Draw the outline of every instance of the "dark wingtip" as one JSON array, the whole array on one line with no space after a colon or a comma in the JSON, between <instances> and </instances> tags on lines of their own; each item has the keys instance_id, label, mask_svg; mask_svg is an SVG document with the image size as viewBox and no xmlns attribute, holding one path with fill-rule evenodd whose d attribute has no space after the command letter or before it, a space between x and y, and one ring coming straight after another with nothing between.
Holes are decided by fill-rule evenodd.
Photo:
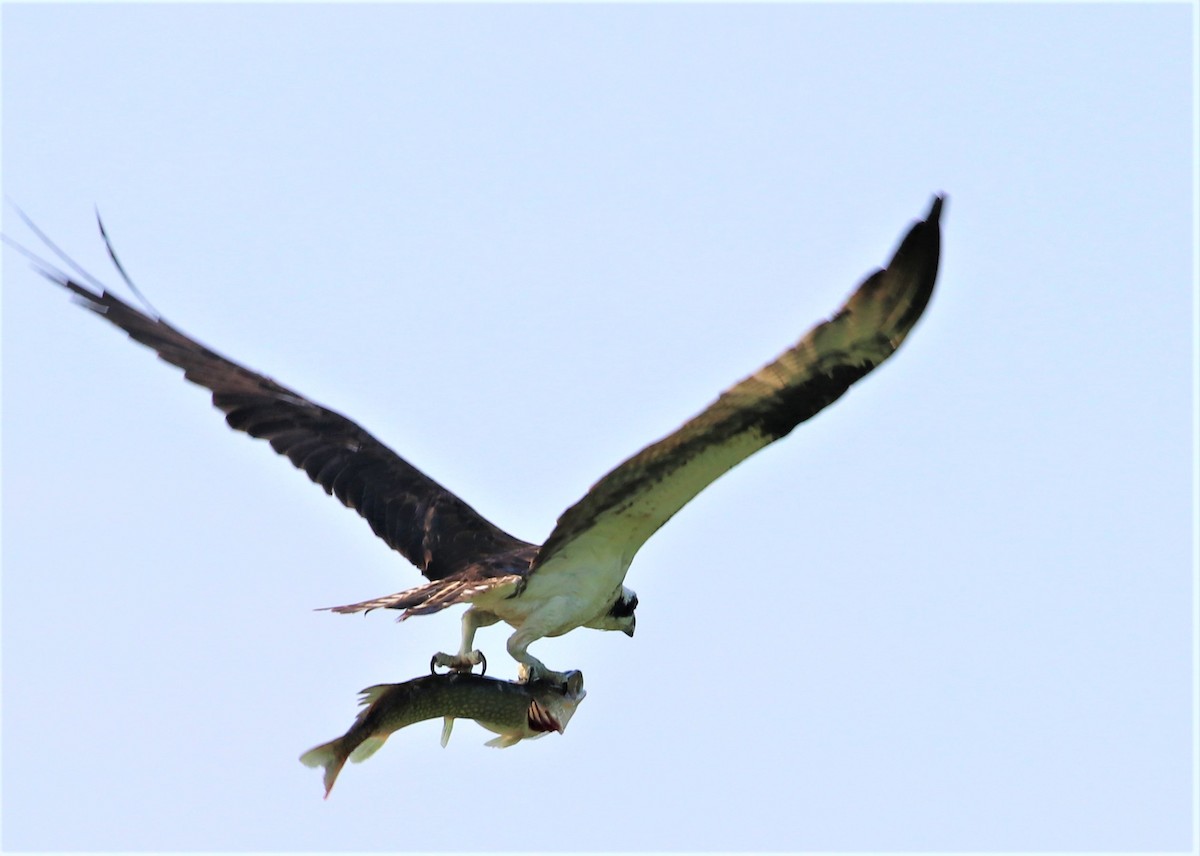
<instances>
[{"instance_id":1,"label":"dark wingtip","mask_svg":"<svg viewBox=\"0 0 1200 856\"><path fill-rule=\"evenodd\" d=\"M926 222L934 223L938 223L946 200L946 196L943 192L934 196L929 213L926 218Z\"/></svg>"},{"instance_id":2,"label":"dark wingtip","mask_svg":"<svg viewBox=\"0 0 1200 856\"><path fill-rule=\"evenodd\" d=\"M114 266L123 280L137 299L147 311L152 320L157 321L161 320L162 316L141 292L129 276L116 254L108 233L104 225L98 206L95 206L95 212L97 225L108 255Z\"/></svg>"},{"instance_id":3,"label":"dark wingtip","mask_svg":"<svg viewBox=\"0 0 1200 856\"><path fill-rule=\"evenodd\" d=\"M905 277L911 277L913 284L907 308L897 320L897 328L900 332L900 338L896 340L896 346L921 317L933 293L939 267L940 251L940 218L945 202L945 194L937 194L933 198L927 217L915 223L904 238L888 265L886 275L896 274Z\"/></svg>"}]
</instances>

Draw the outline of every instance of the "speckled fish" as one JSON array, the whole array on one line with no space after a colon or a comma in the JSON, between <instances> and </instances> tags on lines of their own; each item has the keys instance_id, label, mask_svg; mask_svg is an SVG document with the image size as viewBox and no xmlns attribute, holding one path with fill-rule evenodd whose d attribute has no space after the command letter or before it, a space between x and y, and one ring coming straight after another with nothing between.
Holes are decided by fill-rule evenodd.
<instances>
[{"instance_id":1,"label":"speckled fish","mask_svg":"<svg viewBox=\"0 0 1200 856\"><path fill-rule=\"evenodd\" d=\"M326 799L346 761L361 762L376 752L393 732L417 722L442 717L446 723L442 740L444 746L454 718L471 719L499 736L485 744L501 748L513 745L523 739L534 739L552 731L562 733L585 694L581 671L569 671L565 685L547 681L519 683L464 673L426 676L398 684L381 684L362 690L361 704L366 705L345 735L306 752L299 760L308 767L323 767Z\"/></svg>"}]
</instances>

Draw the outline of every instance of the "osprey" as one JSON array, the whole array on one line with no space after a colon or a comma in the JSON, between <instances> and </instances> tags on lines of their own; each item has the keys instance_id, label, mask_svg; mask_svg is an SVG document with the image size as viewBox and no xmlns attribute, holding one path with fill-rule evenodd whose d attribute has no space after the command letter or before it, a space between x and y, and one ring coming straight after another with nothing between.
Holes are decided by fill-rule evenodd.
<instances>
[{"instance_id":1,"label":"osprey","mask_svg":"<svg viewBox=\"0 0 1200 856\"><path fill-rule=\"evenodd\" d=\"M435 653L431 664L465 672L484 660L473 644L476 629L503 620L515 629L506 645L525 679L565 680L565 674L551 671L527 650L534 641L584 627L634 633L637 596L623 582L637 550L684 505L723 473L828 406L896 350L922 314L932 294L938 269L943 198L936 196L927 216L910 227L887 267L870 274L834 316L811 329L792 349L730 388L682 427L618 465L561 515L548 539L540 547L503 531L348 418L218 354L166 322L142 297L125 273L100 225L113 266L147 308L144 312L117 297L69 259L31 223L38 236L78 274L78 279L32 256L43 276L69 290L77 301L184 371L184 378L208 389L231 428L265 440L324 489L366 520L375 534L417 567L428 582L384 597L331 609L342 614L384 608L402 611L399 620L467 602L458 654Z\"/></svg>"}]
</instances>

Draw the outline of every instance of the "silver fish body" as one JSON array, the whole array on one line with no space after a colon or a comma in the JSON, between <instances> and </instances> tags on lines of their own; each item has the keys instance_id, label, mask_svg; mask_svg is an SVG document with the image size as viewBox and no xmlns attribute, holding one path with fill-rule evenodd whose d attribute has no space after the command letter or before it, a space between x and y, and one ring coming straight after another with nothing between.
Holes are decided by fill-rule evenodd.
<instances>
[{"instance_id":1,"label":"silver fish body","mask_svg":"<svg viewBox=\"0 0 1200 856\"><path fill-rule=\"evenodd\" d=\"M534 739L552 731L562 733L584 695L582 672L569 672L566 685L547 682L517 683L465 673L426 676L402 683L376 685L362 691L360 700L364 707L349 730L342 736L307 752L299 759L307 766L325 768L326 798L346 761L360 762L374 754L395 731L420 721L438 718L446 719L443 744L454 718L470 719L499 735L486 745L504 748L525 739Z\"/></svg>"}]
</instances>

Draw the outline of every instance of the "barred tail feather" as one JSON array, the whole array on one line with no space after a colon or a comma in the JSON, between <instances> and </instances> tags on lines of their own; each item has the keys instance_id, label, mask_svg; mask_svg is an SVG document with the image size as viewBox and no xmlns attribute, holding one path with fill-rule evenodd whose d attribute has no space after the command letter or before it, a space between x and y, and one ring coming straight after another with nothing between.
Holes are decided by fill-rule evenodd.
<instances>
[{"instance_id":1,"label":"barred tail feather","mask_svg":"<svg viewBox=\"0 0 1200 856\"><path fill-rule=\"evenodd\" d=\"M509 574L480 580L466 580L449 578L428 583L393 594L370 600L347 605L323 608L323 610L343 614L366 612L381 608L405 610L398 620L403 620L414 615L432 614L459 603L470 602L479 593L507 586L517 586L523 578L519 574Z\"/></svg>"}]
</instances>

